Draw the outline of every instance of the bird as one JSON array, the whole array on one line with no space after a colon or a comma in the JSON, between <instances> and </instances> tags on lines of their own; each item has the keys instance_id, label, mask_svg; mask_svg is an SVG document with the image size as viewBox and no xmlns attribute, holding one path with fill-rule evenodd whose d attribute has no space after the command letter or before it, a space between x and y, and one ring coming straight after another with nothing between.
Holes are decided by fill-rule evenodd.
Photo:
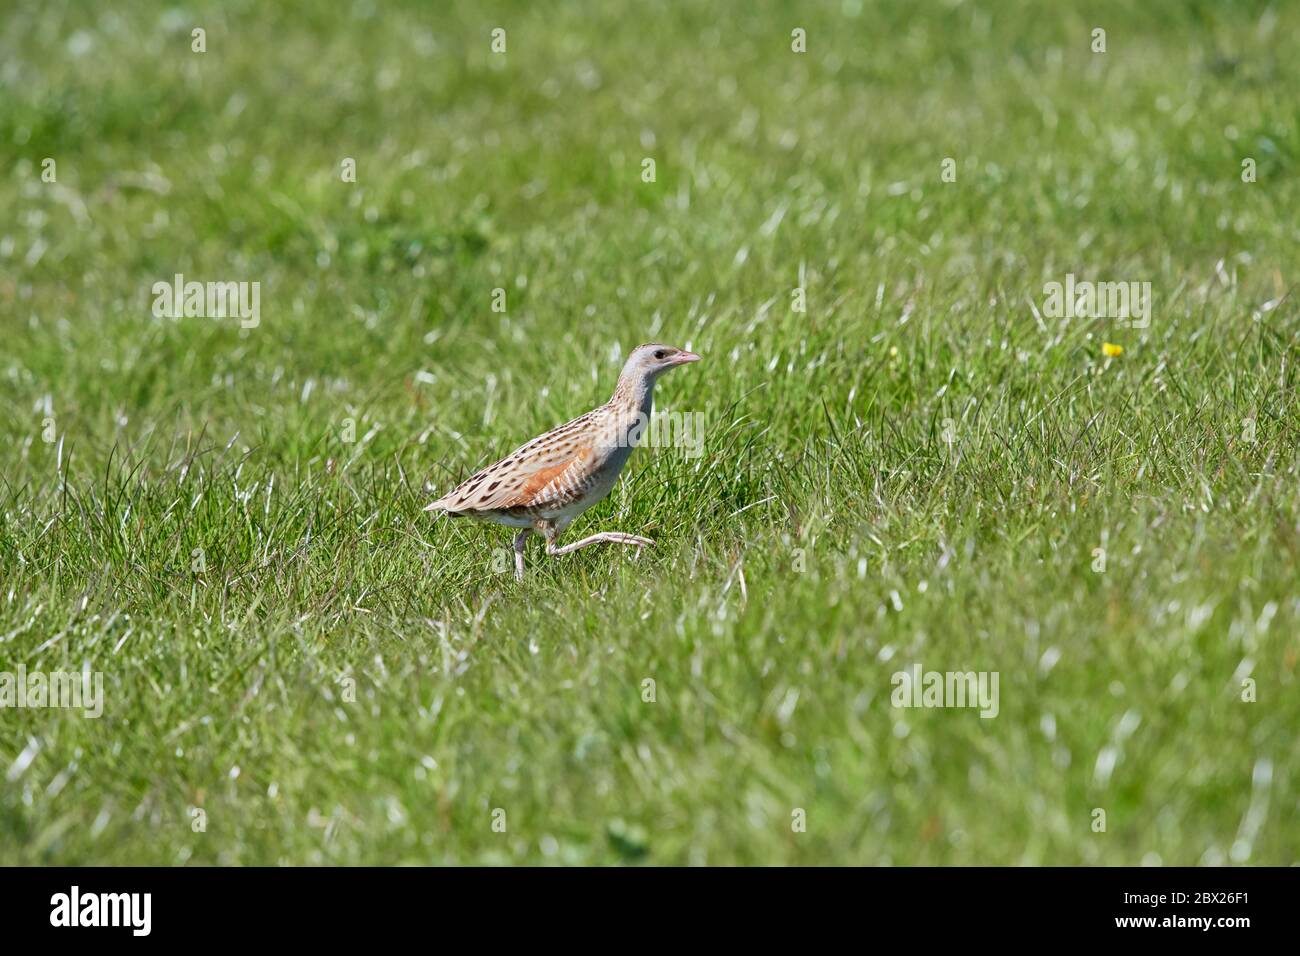
<instances>
[{"instance_id":1,"label":"bird","mask_svg":"<svg viewBox=\"0 0 1300 956\"><path fill-rule=\"evenodd\" d=\"M451 517L470 517L520 529L513 541L516 579L524 580L524 550L528 535L536 533L544 537L547 555L560 556L603 541L642 548L654 545L649 538L613 531L597 533L562 547L555 542L575 518L608 495L650 420L655 382L665 371L701 360L694 352L652 342L637 347L629 353L610 401L523 444L501 460L480 471L425 507L424 511L440 511Z\"/></svg>"}]
</instances>

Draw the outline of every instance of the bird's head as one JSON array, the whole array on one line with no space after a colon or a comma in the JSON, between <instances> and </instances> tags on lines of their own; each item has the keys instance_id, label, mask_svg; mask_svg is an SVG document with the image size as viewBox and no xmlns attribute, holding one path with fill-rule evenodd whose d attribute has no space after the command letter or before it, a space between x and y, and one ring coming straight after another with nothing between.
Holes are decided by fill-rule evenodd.
<instances>
[{"instance_id":1,"label":"bird's head","mask_svg":"<svg viewBox=\"0 0 1300 956\"><path fill-rule=\"evenodd\" d=\"M641 345L634 349L629 356L623 370L623 377L648 378L652 380L664 372L678 366L699 361L700 356L692 352L661 344L650 343Z\"/></svg>"}]
</instances>

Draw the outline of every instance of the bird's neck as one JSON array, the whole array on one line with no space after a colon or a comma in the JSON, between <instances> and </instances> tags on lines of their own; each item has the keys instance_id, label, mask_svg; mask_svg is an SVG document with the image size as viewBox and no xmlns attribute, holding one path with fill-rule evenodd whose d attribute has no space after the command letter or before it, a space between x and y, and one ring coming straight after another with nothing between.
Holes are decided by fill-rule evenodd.
<instances>
[{"instance_id":1,"label":"bird's neck","mask_svg":"<svg viewBox=\"0 0 1300 956\"><path fill-rule=\"evenodd\" d=\"M648 418L652 411L654 380L653 376L638 374L634 375L624 374L620 378L609 403L610 405L629 412L640 412Z\"/></svg>"}]
</instances>

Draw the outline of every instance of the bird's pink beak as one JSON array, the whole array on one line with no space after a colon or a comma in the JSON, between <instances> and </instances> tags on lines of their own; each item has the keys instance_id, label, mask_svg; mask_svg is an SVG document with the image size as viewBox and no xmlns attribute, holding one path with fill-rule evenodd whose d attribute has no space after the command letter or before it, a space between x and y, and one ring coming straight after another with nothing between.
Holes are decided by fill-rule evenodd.
<instances>
[{"instance_id":1,"label":"bird's pink beak","mask_svg":"<svg viewBox=\"0 0 1300 956\"><path fill-rule=\"evenodd\" d=\"M681 351L674 357L674 364L677 365L687 364L699 361L701 357L693 352Z\"/></svg>"}]
</instances>

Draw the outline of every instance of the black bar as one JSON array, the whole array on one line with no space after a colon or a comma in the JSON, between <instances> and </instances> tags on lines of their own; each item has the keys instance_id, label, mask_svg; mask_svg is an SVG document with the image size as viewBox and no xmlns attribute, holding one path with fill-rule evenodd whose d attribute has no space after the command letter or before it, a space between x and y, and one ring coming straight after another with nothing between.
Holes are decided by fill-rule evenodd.
<instances>
[{"instance_id":1,"label":"black bar","mask_svg":"<svg viewBox=\"0 0 1300 956\"><path fill-rule=\"evenodd\" d=\"M586 936L594 932L655 936L673 927L724 922L737 936L763 935L774 921L792 927L804 919L821 934L830 930L861 933L907 926L923 929L926 942L1003 938L1041 941L1044 930L1066 941L1096 938L1185 941L1196 937L1227 945L1291 929L1300 876L1296 869L1070 869L976 868L667 870L663 869L383 869L49 868L0 870L6 939L108 938L213 943L284 939L299 943L372 942L379 927L386 933L441 934L451 927L489 929L495 942L512 931L534 935L534 942L565 935ZM81 915L120 913L117 926L54 926L53 921L69 922L74 885ZM148 934L144 935L144 897L104 899L100 894L148 894Z\"/></svg>"}]
</instances>

